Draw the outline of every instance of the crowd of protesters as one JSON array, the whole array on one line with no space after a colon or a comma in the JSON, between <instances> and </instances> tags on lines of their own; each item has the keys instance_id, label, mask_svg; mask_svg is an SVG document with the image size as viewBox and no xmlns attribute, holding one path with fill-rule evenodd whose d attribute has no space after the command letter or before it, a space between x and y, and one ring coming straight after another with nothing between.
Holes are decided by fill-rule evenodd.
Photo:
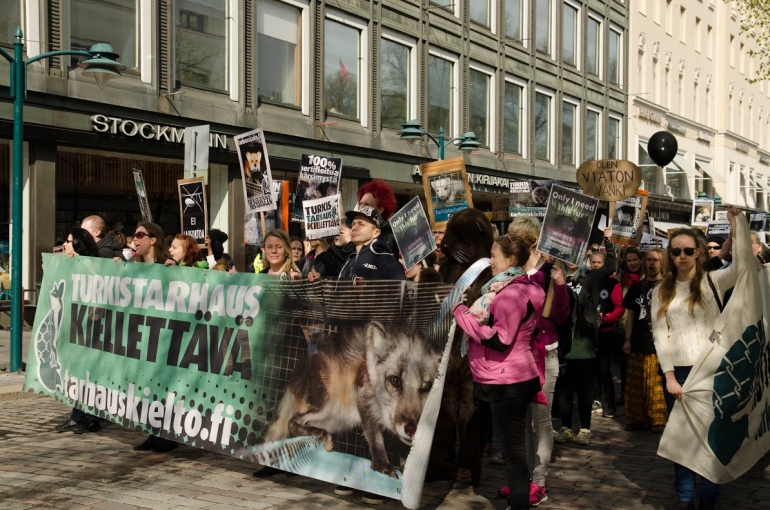
<instances>
[{"instance_id":1,"label":"crowd of protesters","mask_svg":"<svg viewBox=\"0 0 770 510\"><path fill-rule=\"evenodd\" d=\"M592 413L613 420L620 405L625 408L626 431L661 434L693 364L704 345L745 261L731 257L731 239L704 236L695 229L683 228L669 233L669 245L645 252L626 246L618 254L609 228L604 231L604 243L590 246L581 265L565 264L535 250L542 225L536 217L516 217L505 234L494 239L488 254L492 277L480 283L480 298L456 304L452 312L458 327L465 333L463 343L473 380L473 400L489 411L491 427L478 442L483 445L494 435L501 450L495 452L489 444L484 452L507 469L507 485L498 491L512 510L530 508L547 500L547 479L554 442L590 445ZM392 188L377 178L359 189L357 208L344 214L349 222L334 238L306 241L278 229L266 232L259 255L244 270L288 280L348 279L442 281L440 268L454 248L442 229L433 232L438 249L409 272L405 270L388 221L398 206ZM89 215L69 234L64 246L66 255L103 257L135 263L148 263L235 272L232 258L223 250L228 234L211 228L202 250L191 236L167 236L157 224L140 222L128 238L119 231L107 232L103 218ZM674 465L674 489L680 510L692 509L695 498L695 473L681 465ZM100 430L98 417L74 409L70 417L55 430L80 434ZM713 509L720 487L704 478L700 483L699 509ZM152 436L134 449L166 452L176 447L175 442ZM752 231L752 251L761 263L770 262L770 251ZM620 360L621 392L616 398L612 360ZM282 471L266 466L254 474L263 478ZM733 229L741 211L730 207L727 214ZM364 501L373 505L385 500L381 497L365 493ZM354 491L340 485L334 492L347 495ZM575 402L579 423L573 427ZM553 419L561 426L554 432Z\"/></svg>"}]
</instances>

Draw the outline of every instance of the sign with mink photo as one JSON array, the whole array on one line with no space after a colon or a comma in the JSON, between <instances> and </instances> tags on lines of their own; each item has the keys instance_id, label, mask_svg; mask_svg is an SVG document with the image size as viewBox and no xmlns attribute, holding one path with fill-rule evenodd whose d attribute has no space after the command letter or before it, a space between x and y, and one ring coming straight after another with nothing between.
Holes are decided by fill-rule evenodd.
<instances>
[{"instance_id":1,"label":"sign with mink photo","mask_svg":"<svg viewBox=\"0 0 770 510\"><path fill-rule=\"evenodd\" d=\"M532 216L540 218L544 218L552 184L561 185L561 181L557 180L541 180L515 181L509 179L510 205L510 217L525 216Z\"/></svg>"},{"instance_id":2,"label":"sign with mink photo","mask_svg":"<svg viewBox=\"0 0 770 510\"><path fill-rule=\"evenodd\" d=\"M463 157L449 159L420 165L428 211L427 212L432 229L444 231L450 216L464 209L473 207L472 198Z\"/></svg>"},{"instance_id":3,"label":"sign with mink photo","mask_svg":"<svg viewBox=\"0 0 770 510\"><path fill-rule=\"evenodd\" d=\"M419 263L437 248L431 228L419 197L415 197L393 215L389 221L407 271Z\"/></svg>"},{"instance_id":4,"label":"sign with mink photo","mask_svg":"<svg viewBox=\"0 0 770 510\"><path fill-rule=\"evenodd\" d=\"M200 246L204 245L208 230L208 215L204 178L201 177L177 180L180 208L181 232L186 235L193 237Z\"/></svg>"},{"instance_id":5,"label":"sign with mink photo","mask_svg":"<svg viewBox=\"0 0 770 510\"><path fill-rule=\"evenodd\" d=\"M582 262L590 237L595 216L598 209L599 200L578 192L553 184L550 194L547 209L537 247L538 251L552 256L569 264L578 265Z\"/></svg>"},{"instance_id":6,"label":"sign with mink photo","mask_svg":"<svg viewBox=\"0 0 770 510\"><path fill-rule=\"evenodd\" d=\"M316 240L328 238L336 236L340 234L341 221L340 208L340 195L338 194L332 196L303 201L303 210L305 225L306 239L311 240Z\"/></svg>"},{"instance_id":7,"label":"sign with mink photo","mask_svg":"<svg viewBox=\"0 0 770 510\"><path fill-rule=\"evenodd\" d=\"M338 193L341 176L342 162L341 158L310 154L302 154L298 181L291 216L291 221L302 222L304 218L303 207L303 201L314 200L335 195Z\"/></svg>"},{"instance_id":8,"label":"sign with mink photo","mask_svg":"<svg viewBox=\"0 0 770 510\"><path fill-rule=\"evenodd\" d=\"M264 213L265 221L265 226L268 231L275 229L287 230L289 219L289 182L284 180L272 180L272 186L273 200L277 207L276 209L262 213L257 212L244 214L244 244L254 246L262 246L264 235L260 215Z\"/></svg>"},{"instance_id":9,"label":"sign with mink photo","mask_svg":"<svg viewBox=\"0 0 770 510\"><path fill-rule=\"evenodd\" d=\"M635 195L619 201L609 203L609 214L611 218L612 237L612 241L617 243L634 245L638 246L641 241L643 232L643 226L648 199L647 192L642 190Z\"/></svg>"},{"instance_id":10,"label":"sign with mink photo","mask_svg":"<svg viewBox=\"0 0 770 510\"><path fill-rule=\"evenodd\" d=\"M271 191L271 183L272 179L270 165L263 130L259 128L237 136L233 137L235 142L241 169L245 200L245 213L249 213L272 210L276 208Z\"/></svg>"}]
</instances>

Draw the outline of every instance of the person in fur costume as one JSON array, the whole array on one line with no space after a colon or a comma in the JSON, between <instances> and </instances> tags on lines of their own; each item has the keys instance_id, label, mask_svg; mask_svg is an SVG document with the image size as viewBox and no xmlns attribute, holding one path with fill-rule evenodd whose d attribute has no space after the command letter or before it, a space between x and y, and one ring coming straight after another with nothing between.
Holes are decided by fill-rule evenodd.
<instances>
[{"instance_id":1,"label":"person in fur costume","mask_svg":"<svg viewBox=\"0 0 770 510\"><path fill-rule=\"evenodd\" d=\"M438 420L436 425L427 474L428 480L452 480L461 486L478 484L481 478L483 450L491 423L491 415L488 405L475 405L473 397L473 381L468 358L461 356L462 330L457 327L453 341ZM494 228L483 212L477 209L465 209L451 216L439 248L445 256L445 261L441 266L439 272L444 283L456 283L467 269L478 260L489 256L494 238ZM491 277L491 269L487 266L467 289L464 302L468 307L481 297L481 288ZM459 453L455 454L459 437Z\"/></svg>"}]
</instances>

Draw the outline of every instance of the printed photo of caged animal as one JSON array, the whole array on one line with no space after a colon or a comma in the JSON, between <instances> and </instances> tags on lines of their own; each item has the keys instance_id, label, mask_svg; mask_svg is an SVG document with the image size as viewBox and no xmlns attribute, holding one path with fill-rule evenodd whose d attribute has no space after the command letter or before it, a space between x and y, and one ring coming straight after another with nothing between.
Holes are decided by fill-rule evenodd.
<instances>
[{"instance_id":1,"label":"printed photo of caged animal","mask_svg":"<svg viewBox=\"0 0 770 510\"><path fill-rule=\"evenodd\" d=\"M269 180L265 171L262 152L258 151L250 151L245 153L244 168L244 174L246 181L258 189L258 194L264 194L269 192Z\"/></svg>"},{"instance_id":2,"label":"printed photo of caged animal","mask_svg":"<svg viewBox=\"0 0 770 510\"><path fill-rule=\"evenodd\" d=\"M550 181L547 185L543 185L535 181L530 181L530 186L532 202L532 205L536 207L546 207L547 205L551 187Z\"/></svg>"},{"instance_id":3,"label":"printed photo of caged animal","mask_svg":"<svg viewBox=\"0 0 770 510\"><path fill-rule=\"evenodd\" d=\"M442 352L420 334L395 325L372 322L319 338L317 352L300 360L288 383L287 388L279 404L276 421L270 426L267 441L277 441L293 437L310 436L318 438L328 452L334 450L333 434L349 431L360 426L370 448L372 470L396 477L395 469L391 464L385 446L385 433L395 436L405 445L411 446L426 400L436 378ZM406 459L402 458L399 466L402 471Z\"/></svg>"},{"instance_id":4,"label":"printed photo of caged animal","mask_svg":"<svg viewBox=\"0 0 770 510\"><path fill-rule=\"evenodd\" d=\"M434 199L445 205L453 204L456 200L458 194L463 195L465 192L465 185L461 180L455 179L449 176L444 176L435 178L429 180L433 193Z\"/></svg>"},{"instance_id":5,"label":"printed photo of caged animal","mask_svg":"<svg viewBox=\"0 0 770 510\"><path fill-rule=\"evenodd\" d=\"M336 194L337 190L337 186L329 182L321 182L312 180L308 181L301 181L298 182L297 189L297 195L303 197L303 200L310 200L322 198Z\"/></svg>"}]
</instances>

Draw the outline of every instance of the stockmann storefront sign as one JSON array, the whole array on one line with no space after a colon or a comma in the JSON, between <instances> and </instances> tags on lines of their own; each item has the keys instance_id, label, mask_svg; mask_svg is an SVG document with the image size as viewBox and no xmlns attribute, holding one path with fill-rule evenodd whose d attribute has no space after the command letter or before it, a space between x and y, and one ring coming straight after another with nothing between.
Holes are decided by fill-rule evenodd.
<instances>
[{"instance_id":1,"label":"stockmann storefront sign","mask_svg":"<svg viewBox=\"0 0 770 510\"><path fill-rule=\"evenodd\" d=\"M108 116L101 114L95 114L90 117L93 130L100 133L107 133L115 135L123 135L129 137L140 137L144 139L174 143L183 143L184 135L184 127L179 127L132 120ZM209 134L209 147L217 149L227 149L227 134L213 133Z\"/></svg>"}]
</instances>

